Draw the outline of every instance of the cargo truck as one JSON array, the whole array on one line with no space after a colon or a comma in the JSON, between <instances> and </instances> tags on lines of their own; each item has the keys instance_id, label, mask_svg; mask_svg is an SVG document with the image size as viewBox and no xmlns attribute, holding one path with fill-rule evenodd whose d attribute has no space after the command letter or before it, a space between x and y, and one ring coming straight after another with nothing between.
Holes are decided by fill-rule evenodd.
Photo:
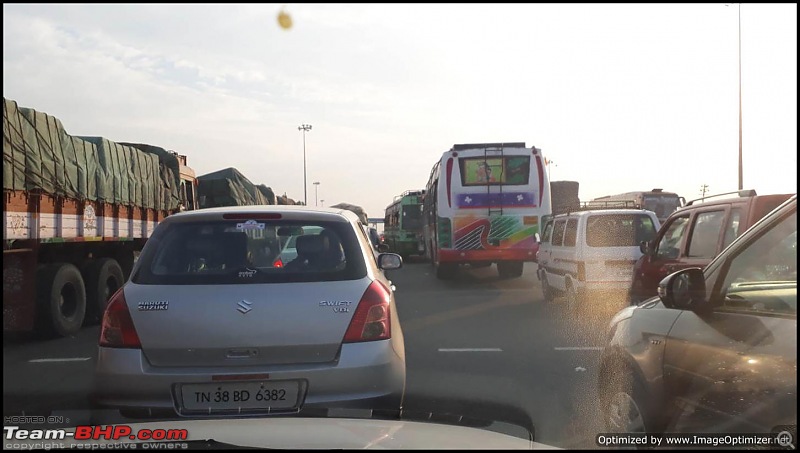
<instances>
[{"instance_id":1,"label":"cargo truck","mask_svg":"<svg viewBox=\"0 0 800 453\"><path fill-rule=\"evenodd\" d=\"M3 246L3 316L4 332L32 332L49 336L67 336L75 334L83 325L98 320L109 298L129 276L136 256L161 220L174 213L197 208L196 177L185 156L151 145L115 142L99 137L81 137L68 135L59 120L53 116L28 108L19 107L16 102L4 98L3 125L3 167L4 213Z\"/></svg>"}]
</instances>

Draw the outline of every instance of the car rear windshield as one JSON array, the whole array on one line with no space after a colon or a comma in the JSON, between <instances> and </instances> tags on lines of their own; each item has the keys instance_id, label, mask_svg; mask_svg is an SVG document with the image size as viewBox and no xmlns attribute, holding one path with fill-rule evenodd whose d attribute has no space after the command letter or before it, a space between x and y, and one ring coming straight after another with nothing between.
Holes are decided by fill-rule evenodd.
<instances>
[{"instance_id":1,"label":"car rear windshield","mask_svg":"<svg viewBox=\"0 0 800 453\"><path fill-rule=\"evenodd\" d=\"M198 284L282 283L351 280L362 278L366 275L366 266L358 239L349 223L337 222L259 221L214 220L165 224L160 225L148 241L140 257L132 282L139 284ZM297 252L288 259L281 253L290 241Z\"/></svg>"},{"instance_id":2,"label":"car rear windshield","mask_svg":"<svg viewBox=\"0 0 800 453\"><path fill-rule=\"evenodd\" d=\"M602 215L591 215L587 220L587 226L586 239L587 245L594 247L607 247L638 246L643 241L650 241L655 237L656 231L654 223L649 215L641 214L606 214Z\"/></svg>"}]
</instances>

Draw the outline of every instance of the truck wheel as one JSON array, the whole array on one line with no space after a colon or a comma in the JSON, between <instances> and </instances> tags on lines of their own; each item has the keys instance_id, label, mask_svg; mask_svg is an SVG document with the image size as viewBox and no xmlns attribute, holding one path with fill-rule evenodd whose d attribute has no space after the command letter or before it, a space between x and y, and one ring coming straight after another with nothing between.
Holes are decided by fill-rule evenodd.
<instances>
[{"instance_id":1,"label":"truck wheel","mask_svg":"<svg viewBox=\"0 0 800 453\"><path fill-rule=\"evenodd\" d=\"M90 263L86 270L84 277L86 287L87 301L87 312L93 319L101 319L110 298L124 283L123 270L117 261L111 258L100 258Z\"/></svg>"},{"instance_id":2,"label":"truck wheel","mask_svg":"<svg viewBox=\"0 0 800 453\"><path fill-rule=\"evenodd\" d=\"M524 263L521 261L502 261L497 263L498 273L501 279L509 278L513 278L520 277L523 272L523 267Z\"/></svg>"},{"instance_id":3,"label":"truck wheel","mask_svg":"<svg viewBox=\"0 0 800 453\"><path fill-rule=\"evenodd\" d=\"M83 323L86 311L86 291L81 273L74 265L67 263L55 263L41 267L37 274L37 301L45 329L59 336L65 337L78 333Z\"/></svg>"}]
</instances>

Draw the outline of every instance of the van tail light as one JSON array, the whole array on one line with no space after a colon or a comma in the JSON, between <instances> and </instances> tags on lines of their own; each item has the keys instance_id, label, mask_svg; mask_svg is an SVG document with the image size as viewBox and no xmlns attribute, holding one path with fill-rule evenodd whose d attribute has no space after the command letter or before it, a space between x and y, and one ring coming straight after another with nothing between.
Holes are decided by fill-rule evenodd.
<instances>
[{"instance_id":1,"label":"van tail light","mask_svg":"<svg viewBox=\"0 0 800 453\"><path fill-rule=\"evenodd\" d=\"M391 295L388 289L378 281L374 281L367 289L360 300L343 339L343 343L349 343L382 340L391 338L390 301Z\"/></svg>"},{"instance_id":2,"label":"van tail light","mask_svg":"<svg viewBox=\"0 0 800 453\"><path fill-rule=\"evenodd\" d=\"M120 288L111 298L103 316L101 327L99 345L102 347L117 348L141 348L141 344L125 300L123 288Z\"/></svg>"},{"instance_id":3,"label":"van tail light","mask_svg":"<svg viewBox=\"0 0 800 453\"><path fill-rule=\"evenodd\" d=\"M273 267L278 268L282 268L284 265L281 259L279 258L277 258L273 263Z\"/></svg>"}]
</instances>

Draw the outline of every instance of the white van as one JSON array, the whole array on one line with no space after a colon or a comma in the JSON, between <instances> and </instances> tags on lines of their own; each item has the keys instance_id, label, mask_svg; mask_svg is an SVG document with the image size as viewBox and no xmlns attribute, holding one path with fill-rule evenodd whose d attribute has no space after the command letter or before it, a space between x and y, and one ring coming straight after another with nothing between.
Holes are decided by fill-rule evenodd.
<instances>
[{"instance_id":1,"label":"white van","mask_svg":"<svg viewBox=\"0 0 800 453\"><path fill-rule=\"evenodd\" d=\"M660 226L656 213L641 209L592 209L553 216L547 220L539 243L537 257L538 267L537 274L540 280L545 301L551 301L558 295L565 294L570 308L577 308L590 292L608 292L626 295L632 283L634 265L641 255L640 243L654 238Z\"/></svg>"}]
</instances>

